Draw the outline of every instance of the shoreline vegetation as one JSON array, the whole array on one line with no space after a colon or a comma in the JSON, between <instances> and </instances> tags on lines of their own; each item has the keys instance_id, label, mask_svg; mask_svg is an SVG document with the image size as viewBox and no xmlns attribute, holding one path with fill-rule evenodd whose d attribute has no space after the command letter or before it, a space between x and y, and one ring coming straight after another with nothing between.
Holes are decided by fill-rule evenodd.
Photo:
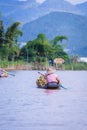
<instances>
[{"instance_id":1,"label":"shoreline vegetation","mask_svg":"<svg viewBox=\"0 0 87 130\"><path fill-rule=\"evenodd\" d=\"M79 57L76 53L71 56L65 51L68 39L69 39L68 37L64 35L58 35L53 37L55 38L50 39L44 34L41 33L37 35L35 39L26 41L26 44L22 46L21 47L21 42L18 41L20 36L21 39L23 32L20 27L21 23L22 22L14 22L9 26L6 29L3 20L0 19L0 67L6 70L46 70L48 66L53 66L58 70L87 70L87 63L79 62L78 61Z\"/></svg>"},{"instance_id":2,"label":"shoreline vegetation","mask_svg":"<svg viewBox=\"0 0 87 130\"><path fill-rule=\"evenodd\" d=\"M87 63L82 63L84 62L78 63L70 63L64 64L66 63L62 64L58 64L56 67L55 64L51 65L47 62L40 62L42 63L35 62L27 63L23 61L19 61L18 63L18 61L16 62L10 61L12 62L6 61L0 61L0 67L6 70L46 70L46 68L50 66L54 66L56 69L57 70L87 70Z\"/></svg>"}]
</instances>

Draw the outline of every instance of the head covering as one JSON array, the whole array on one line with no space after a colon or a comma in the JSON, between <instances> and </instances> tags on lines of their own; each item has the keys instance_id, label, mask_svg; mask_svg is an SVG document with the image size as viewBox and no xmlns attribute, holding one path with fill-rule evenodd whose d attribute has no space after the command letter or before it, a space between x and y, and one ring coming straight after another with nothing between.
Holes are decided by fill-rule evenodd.
<instances>
[{"instance_id":1,"label":"head covering","mask_svg":"<svg viewBox=\"0 0 87 130\"><path fill-rule=\"evenodd\" d=\"M46 74L51 74L55 72L56 71L55 68L50 67L49 69L48 67Z\"/></svg>"}]
</instances>

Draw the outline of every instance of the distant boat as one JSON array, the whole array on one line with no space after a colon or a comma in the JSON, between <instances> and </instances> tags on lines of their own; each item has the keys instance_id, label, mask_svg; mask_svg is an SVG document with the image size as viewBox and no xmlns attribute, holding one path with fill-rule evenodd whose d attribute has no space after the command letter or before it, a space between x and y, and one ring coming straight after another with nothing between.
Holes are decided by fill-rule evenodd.
<instances>
[{"instance_id":1,"label":"distant boat","mask_svg":"<svg viewBox=\"0 0 87 130\"><path fill-rule=\"evenodd\" d=\"M7 73L3 73L1 76L1 78L4 77L8 77L8 74Z\"/></svg>"}]
</instances>

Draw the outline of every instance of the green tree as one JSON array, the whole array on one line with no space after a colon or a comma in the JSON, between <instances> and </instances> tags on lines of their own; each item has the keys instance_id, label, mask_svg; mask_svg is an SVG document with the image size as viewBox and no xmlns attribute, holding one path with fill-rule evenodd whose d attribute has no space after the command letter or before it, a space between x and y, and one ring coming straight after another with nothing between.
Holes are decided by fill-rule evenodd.
<instances>
[{"instance_id":1,"label":"green tree","mask_svg":"<svg viewBox=\"0 0 87 130\"><path fill-rule=\"evenodd\" d=\"M34 49L34 45L33 41L28 41L26 45L21 48L20 56L21 58L26 60L27 62L34 61L34 60L36 56L36 50Z\"/></svg>"},{"instance_id":2,"label":"green tree","mask_svg":"<svg viewBox=\"0 0 87 130\"><path fill-rule=\"evenodd\" d=\"M48 54L49 55L52 49L52 47L49 40L48 40L44 34L39 34L35 40L33 41L34 43L34 49L37 50L37 54L40 56L46 56L47 52Z\"/></svg>"},{"instance_id":3,"label":"green tree","mask_svg":"<svg viewBox=\"0 0 87 130\"><path fill-rule=\"evenodd\" d=\"M7 53L6 54L7 50L6 52L5 39L5 35L3 22L4 21L0 20L0 59L4 59L6 57Z\"/></svg>"},{"instance_id":4,"label":"green tree","mask_svg":"<svg viewBox=\"0 0 87 130\"><path fill-rule=\"evenodd\" d=\"M58 44L58 42L62 42L63 40L67 40L69 39L65 36L57 36L55 37L54 38L52 41L53 45L54 46Z\"/></svg>"},{"instance_id":5,"label":"green tree","mask_svg":"<svg viewBox=\"0 0 87 130\"><path fill-rule=\"evenodd\" d=\"M66 60L69 60L69 57L67 53L65 51L64 53L63 45L58 44L64 40L68 40L69 39L65 36L57 36L53 38L55 39L52 40L52 45L54 49L54 55L55 53L54 58L59 57L57 58L62 58Z\"/></svg>"},{"instance_id":6,"label":"green tree","mask_svg":"<svg viewBox=\"0 0 87 130\"><path fill-rule=\"evenodd\" d=\"M49 59L49 57L52 57L53 51L53 50L52 46L50 42L46 37L44 34L39 34L35 40L33 41L34 43L34 49L37 50L37 56L47 58Z\"/></svg>"},{"instance_id":7,"label":"green tree","mask_svg":"<svg viewBox=\"0 0 87 130\"><path fill-rule=\"evenodd\" d=\"M7 49L9 53L8 56L10 59L14 58L14 56L18 56L19 54L20 48L19 50L18 41L18 37L21 36L22 36L22 31L18 28L21 23L20 22L16 22L14 23L9 27L8 27L6 32L5 35L6 43L7 45Z\"/></svg>"},{"instance_id":8,"label":"green tree","mask_svg":"<svg viewBox=\"0 0 87 130\"><path fill-rule=\"evenodd\" d=\"M26 45L22 47L20 54L20 57L23 59L27 60L28 62L32 62L31 61L40 63L44 61L49 61L50 59L52 62L55 57L60 57L66 59L68 59L68 55L67 53L63 51L63 47L59 44L58 43L57 41L56 44L50 42L45 35L46 34L38 34L36 39L35 39L32 41L28 41ZM60 38L60 41L62 41L61 39L64 38L66 38L61 36ZM59 39L57 39L58 40L59 42Z\"/></svg>"},{"instance_id":9,"label":"green tree","mask_svg":"<svg viewBox=\"0 0 87 130\"><path fill-rule=\"evenodd\" d=\"M4 31L3 21L1 19L0 22L0 46L1 48L4 43L5 36Z\"/></svg>"}]
</instances>

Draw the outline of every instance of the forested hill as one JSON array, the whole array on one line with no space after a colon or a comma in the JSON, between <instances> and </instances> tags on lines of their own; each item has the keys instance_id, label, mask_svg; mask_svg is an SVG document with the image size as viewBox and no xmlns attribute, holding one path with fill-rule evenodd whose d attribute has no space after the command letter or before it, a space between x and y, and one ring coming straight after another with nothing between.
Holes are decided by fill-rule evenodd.
<instances>
[{"instance_id":1,"label":"forested hill","mask_svg":"<svg viewBox=\"0 0 87 130\"><path fill-rule=\"evenodd\" d=\"M87 51L84 53L85 50L87 50L87 18L83 16L79 15L71 14L73 13L58 12L55 12L51 13L42 17L41 17L36 20L32 22L30 22L24 25L22 29L24 33L23 38L21 40L25 42L29 40L31 40L37 37L38 34L41 33L45 34L51 41L55 36L60 35L65 35L69 38L67 42L67 46L65 46L69 49L69 53L72 53L77 54L83 56L87 56Z\"/></svg>"},{"instance_id":2,"label":"forested hill","mask_svg":"<svg viewBox=\"0 0 87 130\"><path fill-rule=\"evenodd\" d=\"M69 39L67 43L67 48L69 49L69 53L77 54L83 56L87 56L87 33L87 2L79 3L81 4L74 5L65 0L46 0L42 3L39 3L35 0L9 0L11 1L4 0L0 0L0 15L4 22L6 27L8 27L12 23L16 21L17 21L21 22L23 26L22 29L24 32L23 38L19 40L22 42L25 42L32 39L36 38L39 33L43 33L51 40L54 36L59 35L66 35Z\"/></svg>"}]
</instances>

